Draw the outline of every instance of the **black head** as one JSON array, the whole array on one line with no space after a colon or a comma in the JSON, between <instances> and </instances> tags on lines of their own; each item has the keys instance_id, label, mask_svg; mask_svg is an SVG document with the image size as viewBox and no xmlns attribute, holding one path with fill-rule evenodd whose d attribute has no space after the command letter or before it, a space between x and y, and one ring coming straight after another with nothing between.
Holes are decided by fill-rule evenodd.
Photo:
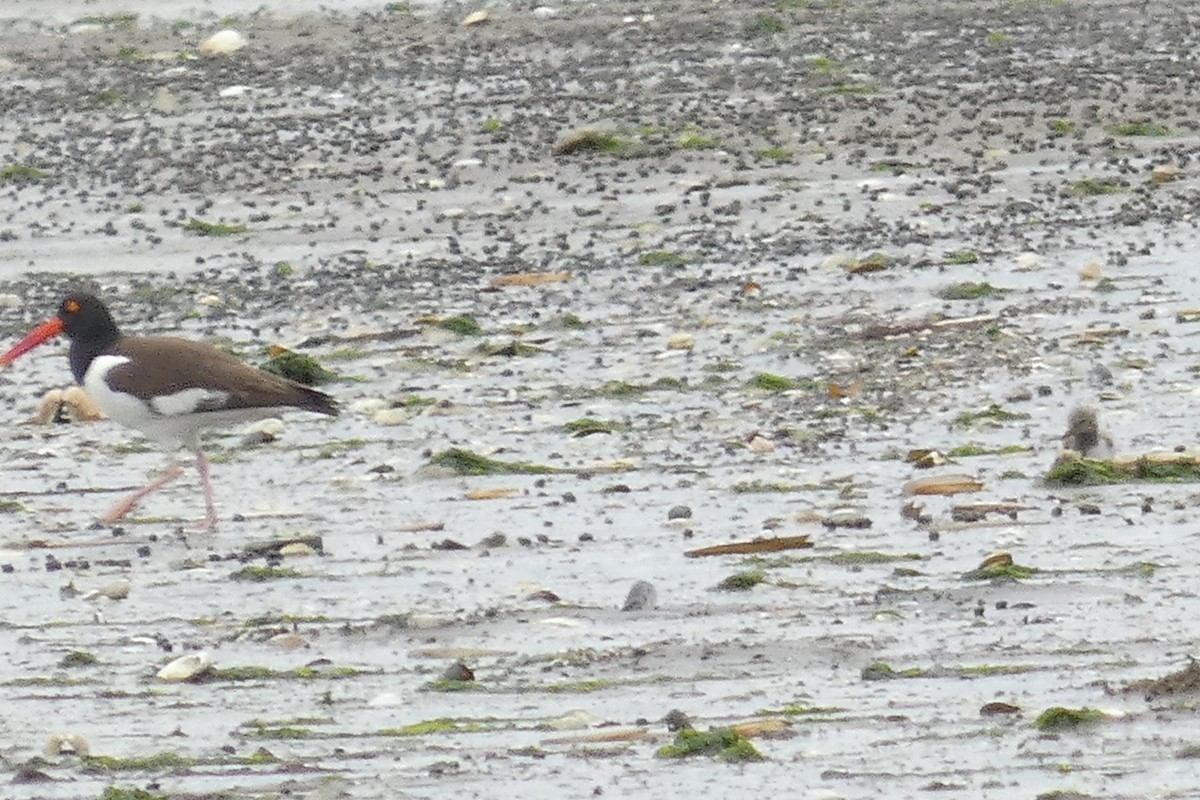
<instances>
[{"instance_id":1,"label":"black head","mask_svg":"<svg viewBox=\"0 0 1200 800\"><path fill-rule=\"evenodd\" d=\"M88 367L94 358L104 352L120 339L120 332L104 304L95 296L84 293L75 293L62 300L58 313L38 326L0 357L0 365L6 365L45 341L60 335L66 336L72 341L69 354L72 371L77 381L81 383Z\"/></svg>"},{"instance_id":2,"label":"black head","mask_svg":"<svg viewBox=\"0 0 1200 800\"><path fill-rule=\"evenodd\" d=\"M57 315L62 324L62 334L73 341L87 342L106 347L119 337L119 331L105 304L99 298L87 293L74 293L69 295L61 302Z\"/></svg>"}]
</instances>

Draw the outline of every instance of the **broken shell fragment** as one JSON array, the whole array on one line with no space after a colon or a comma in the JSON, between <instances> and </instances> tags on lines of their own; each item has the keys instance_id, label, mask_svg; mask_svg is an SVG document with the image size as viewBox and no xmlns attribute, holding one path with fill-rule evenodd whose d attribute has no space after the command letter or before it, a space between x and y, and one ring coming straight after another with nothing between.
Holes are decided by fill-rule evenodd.
<instances>
[{"instance_id":1,"label":"broken shell fragment","mask_svg":"<svg viewBox=\"0 0 1200 800\"><path fill-rule=\"evenodd\" d=\"M31 421L35 424L68 423L82 421L93 421L102 419L103 415L94 403L80 387L72 386L65 389L52 389L45 394L39 403L38 409Z\"/></svg>"},{"instance_id":2,"label":"broken shell fragment","mask_svg":"<svg viewBox=\"0 0 1200 800\"><path fill-rule=\"evenodd\" d=\"M97 589L88 592L82 596L82 600L91 600L99 598L105 598L111 600L122 600L128 597L130 590L130 581L126 579L118 579Z\"/></svg>"},{"instance_id":3,"label":"broken shell fragment","mask_svg":"<svg viewBox=\"0 0 1200 800\"><path fill-rule=\"evenodd\" d=\"M85 757L90 755L90 745L88 741L82 734L74 733L56 733L49 737L43 749L44 754L48 757L52 757L63 754L70 753Z\"/></svg>"},{"instance_id":4,"label":"broken shell fragment","mask_svg":"<svg viewBox=\"0 0 1200 800\"><path fill-rule=\"evenodd\" d=\"M946 495L964 492L972 492L982 490L983 483L973 476L964 474L950 474L915 479L905 483L902 490L905 495L933 495L937 494Z\"/></svg>"},{"instance_id":5,"label":"broken shell fragment","mask_svg":"<svg viewBox=\"0 0 1200 800\"><path fill-rule=\"evenodd\" d=\"M1011 566L1014 562L1011 554L1004 552L997 552L987 556L981 563L979 569L983 570L1006 566Z\"/></svg>"}]
</instances>

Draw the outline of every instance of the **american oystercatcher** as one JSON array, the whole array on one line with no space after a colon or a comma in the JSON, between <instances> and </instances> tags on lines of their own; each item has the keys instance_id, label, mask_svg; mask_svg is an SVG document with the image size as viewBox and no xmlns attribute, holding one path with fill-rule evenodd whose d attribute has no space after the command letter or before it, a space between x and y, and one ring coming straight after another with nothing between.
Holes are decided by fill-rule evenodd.
<instances>
[{"instance_id":1,"label":"american oystercatcher","mask_svg":"<svg viewBox=\"0 0 1200 800\"><path fill-rule=\"evenodd\" d=\"M0 357L2 367L49 339L62 334L70 340L69 359L74 378L109 418L144 433L147 437L174 450L184 446L194 452L206 502L207 516L202 524L212 528L217 521L207 459L200 446L201 431L274 416L288 407L334 416L338 414L337 402L327 394L249 366L231 355L204 343L163 336L126 336L121 333L102 300L82 292L64 298L56 315L40 325ZM100 517L101 522L109 525L129 513L143 498L180 474L181 468L174 458L166 471Z\"/></svg>"}]
</instances>

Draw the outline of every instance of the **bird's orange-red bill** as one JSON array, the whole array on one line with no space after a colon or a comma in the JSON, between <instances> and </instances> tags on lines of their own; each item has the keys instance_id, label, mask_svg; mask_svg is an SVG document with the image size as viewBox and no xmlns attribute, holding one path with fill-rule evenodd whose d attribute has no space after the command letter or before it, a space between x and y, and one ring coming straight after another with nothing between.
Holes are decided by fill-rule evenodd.
<instances>
[{"instance_id":1,"label":"bird's orange-red bill","mask_svg":"<svg viewBox=\"0 0 1200 800\"><path fill-rule=\"evenodd\" d=\"M60 335L63 331L63 321L58 317L53 317L37 327L17 343L7 352L0 356L0 366L7 365L20 356L51 338Z\"/></svg>"}]
</instances>

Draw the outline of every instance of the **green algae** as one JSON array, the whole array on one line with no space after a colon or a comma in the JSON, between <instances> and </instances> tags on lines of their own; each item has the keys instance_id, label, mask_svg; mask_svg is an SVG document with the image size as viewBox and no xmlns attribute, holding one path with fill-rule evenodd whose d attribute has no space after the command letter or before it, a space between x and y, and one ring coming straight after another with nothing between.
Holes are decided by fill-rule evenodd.
<instances>
[{"instance_id":1,"label":"green algae","mask_svg":"<svg viewBox=\"0 0 1200 800\"><path fill-rule=\"evenodd\" d=\"M305 385L317 385L336 380L339 376L334 372L324 367L313 357L289 351L284 351L270 358L261 368L265 371Z\"/></svg>"},{"instance_id":2,"label":"green algae","mask_svg":"<svg viewBox=\"0 0 1200 800\"><path fill-rule=\"evenodd\" d=\"M980 261L979 256L974 250L958 250L946 253L943 257L942 263L949 265L963 265L977 263Z\"/></svg>"},{"instance_id":3,"label":"green algae","mask_svg":"<svg viewBox=\"0 0 1200 800\"><path fill-rule=\"evenodd\" d=\"M889 563L897 561L916 561L925 560L923 555L915 553L904 553L896 554L873 551L849 551L830 555L824 559L831 564L857 566Z\"/></svg>"},{"instance_id":4,"label":"green algae","mask_svg":"<svg viewBox=\"0 0 1200 800\"><path fill-rule=\"evenodd\" d=\"M953 425L959 427L967 427L982 421L997 424L1009 422L1029 420L1031 415L1024 412L1015 412L1009 411L996 404L992 404L987 408L980 411L961 413L954 418Z\"/></svg>"},{"instance_id":5,"label":"green algae","mask_svg":"<svg viewBox=\"0 0 1200 800\"><path fill-rule=\"evenodd\" d=\"M192 218L182 227L186 231L204 237L218 237L239 235L246 232L248 227L244 224L210 222L196 218Z\"/></svg>"},{"instance_id":6,"label":"green algae","mask_svg":"<svg viewBox=\"0 0 1200 800\"><path fill-rule=\"evenodd\" d=\"M429 460L430 465L448 469L458 475L475 476L502 474L557 474L563 471L553 467L525 462L508 462L486 457L462 448L451 448L432 455Z\"/></svg>"},{"instance_id":7,"label":"green algae","mask_svg":"<svg viewBox=\"0 0 1200 800\"><path fill-rule=\"evenodd\" d=\"M861 679L867 681L875 681L924 677L927 673L919 668L909 668L897 670L885 662L878 661L865 666L861 672Z\"/></svg>"},{"instance_id":8,"label":"green algae","mask_svg":"<svg viewBox=\"0 0 1200 800\"><path fill-rule=\"evenodd\" d=\"M678 732L673 743L659 748L655 755L660 758L681 758L697 756L712 756L721 761L734 762L760 761L765 759L749 739L730 728L719 728L704 732L688 728Z\"/></svg>"},{"instance_id":9,"label":"green algae","mask_svg":"<svg viewBox=\"0 0 1200 800\"><path fill-rule=\"evenodd\" d=\"M994 455L1010 455L1034 452L1032 447L1023 445L1008 445L996 448L989 448L973 443L954 447L946 452L947 457L958 458Z\"/></svg>"},{"instance_id":10,"label":"green algae","mask_svg":"<svg viewBox=\"0 0 1200 800\"><path fill-rule=\"evenodd\" d=\"M484 692L488 691L486 687L477 681L459 680L444 678L428 683L424 688L428 691L447 693Z\"/></svg>"},{"instance_id":11,"label":"green algae","mask_svg":"<svg viewBox=\"0 0 1200 800\"><path fill-rule=\"evenodd\" d=\"M168 796L164 794L156 794L140 788L135 787L131 788L122 788L110 786L105 788L100 796L100 800L168 800Z\"/></svg>"},{"instance_id":12,"label":"green algae","mask_svg":"<svg viewBox=\"0 0 1200 800\"><path fill-rule=\"evenodd\" d=\"M610 679L589 679L538 686L536 690L554 694L586 694L608 689L618 685L617 681Z\"/></svg>"},{"instance_id":13,"label":"green algae","mask_svg":"<svg viewBox=\"0 0 1200 800\"><path fill-rule=\"evenodd\" d=\"M41 169L18 164L10 164L0 169L0 183L27 183L42 180L51 174Z\"/></svg>"},{"instance_id":14,"label":"green algae","mask_svg":"<svg viewBox=\"0 0 1200 800\"><path fill-rule=\"evenodd\" d=\"M1086 486L1134 483L1180 483L1200 481L1200 460L1190 456L1182 456L1175 458L1143 458L1118 462L1100 459L1080 458L1060 458L1045 475L1044 480L1047 485L1074 486Z\"/></svg>"},{"instance_id":15,"label":"green algae","mask_svg":"<svg viewBox=\"0 0 1200 800\"><path fill-rule=\"evenodd\" d=\"M998 563L965 572L962 579L972 581L983 581L987 580L1001 582L1013 582L1026 579L1039 572L1038 568L1011 563Z\"/></svg>"},{"instance_id":16,"label":"green algae","mask_svg":"<svg viewBox=\"0 0 1200 800\"><path fill-rule=\"evenodd\" d=\"M1104 712L1087 707L1074 709L1063 707L1052 707L1042 712L1031 724L1040 731L1059 731L1075 729L1093 724L1106 718Z\"/></svg>"},{"instance_id":17,"label":"green algae","mask_svg":"<svg viewBox=\"0 0 1200 800\"><path fill-rule=\"evenodd\" d=\"M731 487L731 491L737 494L785 493L828 490L833 487L822 484L798 484L783 482L776 482L757 480L738 482Z\"/></svg>"},{"instance_id":18,"label":"green algae","mask_svg":"<svg viewBox=\"0 0 1200 800\"><path fill-rule=\"evenodd\" d=\"M799 384L795 380L782 376L770 373L758 373L749 380L748 385L752 388L769 392L781 392L798 388Z\"/></svg>"},{"instance_id":19,"label":"green algae","mask_svg":"<svg viewBox=\"0 0 1200 800\"><path fill-rule=\"evenodd\" d=\"M100 663L98 657L92 653L84 651L70 651L61 658L58 666L61 668L73 668L94 666Z\"/></svg>"},{"instance_id":20,"label":"green algae","mask_svg":"<svg viewBox=\"0 0 1200 800\"><path fill-rule=\"evenodd\" d=\"M466 315L456 315L441 320L436 323L437 327L450 331L461 336L481 336L486 332L473 317Z\"/></svg>"},{"instance_id":21,"label":"green algae","mask_svg":"<svg viewBox=\"0 0 1200 800\"><path fill-rule=\"evenodd\" d=\"M1107 179L1095 179L1089 178L1075 181L1070 187L1070 193L1077 196L1097 196L1113 194L1122 192L1125 188L1119 181Z\"/></svg>"},{"instance_id":22,"label":"green algae","mask_svg":"<svg viewBox=\"0 0 1200 800\"><path fill-rule=\"evenodd\" d=\"M200 683L261 681L266 680L296 680L301 681L324 680L338 680L356 677L366 674L363 670L352 667L324 667L318 670L307 666L284 670L252 665L227 667L212 667L192 682Z\"/></svg>"},{"instance_id":23,"label":"green algae","mask_svg":"<svg viewBox=\"0 0 1200 800\"><path fill-rule=\"evenodd\" d=\"M295 578L302 577L302 573L292 568L286 567L247 565L229 575L230 580L245 582L263 582L271 580Z\"/></svg>"},{"instance_id":24,"label":"green algae","mask_svg":"<svg viewBox=\"0 0 1200 800\"><path fill-rule=\"evenodd\" d=\"M577 438L600 433L614 433L623 428L618 423L587 417L583 417L563 424L564 431Z\"/></svg>"},{"instance_id":25,"label":"green algae","mask_svg":"<svg viewBox=\"0 0 1200 800\"><path fill-rule=\"evenodd\" d=\"M274 727L262 726L249 731L247 735L253 738L283 740L297 740L311 738L316 735L310 728L294 726L286 726Z\"/></svg>"},{"instance_id":26,"label":"green algae","mask_svg":"<svg viewBox=\"0 0 1200 800\"><path fill-rule=\"evenodd\" d=\"M645 266L679 267L687 264L687 259L681 255L670 251L660 250L655 250L642 253L638 256L638 265Z\"/></svg>"},{"instance_id":27,"label":"green algae","mask_svg":"<svg viewBox=\"0 0 1200 800\"><path fill-rule=\"evenodd\" d=\"M972 300L1003 297L1009 291L994 286L986 282L960 282L946 287L938 291L935 295L940 299L949 301Z\"/></svg>"},{"instance_id":28,"label":"green algae","mask_svg":"<svg viewBox=\"0 0 1200 800\"><path fill-rule=\"evenodd\" d=\"M761 570L753 570L735 573L725 578L715 588L721 591L748 591L765 581L765 573Z\"/></svg>"},{"instance_id":29,"label":"green algae","mask_svg":"<svg viewBox=\"0 0 1200 800\"><path fill-rule=\"evenodd\" d=\"M160 772L190 769L198 763L196 759L171 752L162 752L155 755L122 757L95 755L81 756L81 764L85 772L131 771Z\"/></svg>"}]
</instances>

